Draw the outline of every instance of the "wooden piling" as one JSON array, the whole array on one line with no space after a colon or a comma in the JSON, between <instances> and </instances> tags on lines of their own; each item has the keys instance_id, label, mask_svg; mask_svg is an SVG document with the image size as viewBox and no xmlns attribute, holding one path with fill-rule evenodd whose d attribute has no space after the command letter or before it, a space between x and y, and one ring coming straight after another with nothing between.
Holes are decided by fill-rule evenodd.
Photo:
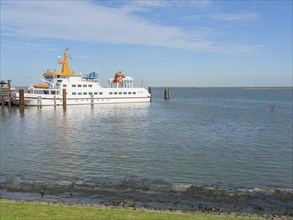
<instances>
[{"instance_id":1,"label":"wooden piling","mask_svg":"<svg viewBox=\"0 0 293 220\"><path fill-rule=\"evenodd\" d=\"M41 109L42 105L42 98L43 97L39 96L37 98L37 107L40 107Z\"/></svg>"},{"instance_id":2,"label":"wooden piling","mask_svg":"<svg viewBox=\"0 0 293 220\"><path fill-rule=\"evenodd\" d=\"M169 89L165 89L165 95L164 96L165 100L169 100L170 98L170 90Z\"/></svg>"},{"instance_id":3,"label":"wooden piling","mask_svg":"<svg viewBox=\"0 0 293 220\"><path fill-rule=\"evenodd\" d=\"M151 87L148 87L148 91L150 95L150 101L152 101L152 100Z\"/></svg>"},{"instance_id":4,"label":"wooden piling","mask_svg":"<svg viewBox=\"0 0 293 220\"><path fill-rule=\"evenodd\" d=\"M24 91L25 90L21 89L19 91L19 102L20 108L23 108L24 106Z\"/></svg>"},{"instance_id":5,"label":"wooden piling","mask_svg":"<svg viewBox=\"0 0 293 220\"><path fill-rule=\"evenodd\" d=\"M151 87L148 87L148 91L151 95Z\"/></svg>"},{"instance_id":6,"label":"wooden piling","mask_svg":"<svg viewBox=\"0 0 293 220\"><path fill-rule=\"evenodd\" d=\"M11 83L10 85L11 80L7 80L8 84L8 96L7 94L8 100L8 107L10 110L11 106Z\"/></svg>"},{"instance_id":7,"label":"wooden piling","mask_svg":"<svg viewBox=\"0 0 293 220\"><path fill-rule=\"evenodd\" d=\"M54 107L56 107L57 106L56 101L56 95L54 95Z\"/></svg>"},{"instance_id":8,"label":"wooden piling","mask_svg":"<svg viewBox=\"0 0 293 220\"><path fill-rule=\"evenodd\" d=\"M94 96L95 95L91 94L91 104L93 107L94 103Z\"/></svg>"},{"instance_id":9,"label":"wooden piling","mask_svg":"<svg viewBox=\"0 0 293 220\"><path fill-rule=\"evenodd\" d=\"M63 108L66 108L66 103L67 105L66 100L67 102L66 96L67 92L66 94L66 89L63 89L62 93L63 91Z\"/></svg>"},{"instance_id":10,"label":"wooden piling","mask_svg":"<svg viewBox=\"0 0 293 220\"><path fill-rule=\"evenodd\" d=\"M2 94L1 99L2 111L4 108L4 104L5 104L4 100L4 96Z\"/></svg>"}]
</instances>

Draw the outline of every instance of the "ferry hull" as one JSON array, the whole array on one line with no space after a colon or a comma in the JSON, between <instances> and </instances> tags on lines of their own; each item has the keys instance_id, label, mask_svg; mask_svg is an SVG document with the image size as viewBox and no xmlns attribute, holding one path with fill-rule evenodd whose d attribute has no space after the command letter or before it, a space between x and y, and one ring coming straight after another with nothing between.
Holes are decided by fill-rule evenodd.
<instances>
[{"instance_id":1,"label":"ferry hull","mask_svg":"<svg viewBox=\"0 0 293 220\"><path fill-rule=\"evenodd\" d=\"M150 97L96 97L90 98L92 97L84 98L68 97L66 100L66 105L84 105L101 104L105 104L126 103L135 103L150 102ZM24 101L24 105L29 106L59 106L63 105L63 98L59 96L56 96L56 98L52 97L41 96L35 97L26 97L26 95L25 94ZM15 105L20 105L19 96L18 97L16 96L13 100L12 104Z\"/></svg>"}]
</instances>

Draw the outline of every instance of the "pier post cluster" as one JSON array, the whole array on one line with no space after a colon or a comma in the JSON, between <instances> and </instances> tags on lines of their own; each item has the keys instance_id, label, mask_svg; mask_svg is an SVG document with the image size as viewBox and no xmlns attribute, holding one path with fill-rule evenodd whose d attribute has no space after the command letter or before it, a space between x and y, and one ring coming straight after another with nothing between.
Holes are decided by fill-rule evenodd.
<instances>
[{"instance_id":1,"label":"pier post cluster","mask_svg":"<svg viewBox=\"0 0 293 220\"><path fill-rule=\"evenodd\" d=\"M19 105L21 109L23 109L25 105L24 96L24 89L19 89ZM67 95L66 89L63 89L63 95L62 93L63 97L63 106L65 109L67 104L66 101L66 93ZM37 107L42 107L42 98L41 96L37 96ZM58 106L57 105L56 94L54 97L54 107Z\"/></svg>"},{"instance_id":2,"label":"pier post cluster","mask_svg":"<svg viewBox=\"0 0 293 220\"><path fill-rule=\"evenodd\" d=\"M67 94L66 89L63 89L62 92L62 96L63 106L65 109L67 104L66 100L66 96ZM42 98L43 97L39 96L37 98L37 107L42 107ZM56 95L54 95L54 107L58 106L57 105Z\"/></svg>"},{"instance_id":3,"label":"pier post cluster","mask_svg":"<svg viewBox=\"0 0 293 220\"><path fill-rule=\"evenodd\" d=\"M148 87L148 92L150 93L151 97L151 102L152 100L152 89L155 89L164 90L164 99L166 100L170 100L171 98L170 92L170 88L162 87Z\"/></svg>"},{"instance_id":4,"label":"pier post cluster","mask_svg":"<svg viewBox=\"0 0 293 220\"><path fill-rule=\"evenodd\" d=\"M11 80L7 80L7 83L3 81L0 82L1 86L0 88L1 104L3 109L5 104L5 99L6 99L8 106L9 110L11 106L11 86L10 84ZM7 84L7 87L3 85Z\"/></svg>"}]
</instances>

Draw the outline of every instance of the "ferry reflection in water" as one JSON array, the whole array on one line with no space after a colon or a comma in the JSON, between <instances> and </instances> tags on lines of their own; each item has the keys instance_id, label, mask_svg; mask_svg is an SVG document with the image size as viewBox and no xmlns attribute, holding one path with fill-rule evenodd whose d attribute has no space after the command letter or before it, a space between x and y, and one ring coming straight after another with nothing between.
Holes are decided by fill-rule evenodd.
<instances>
[{"instance_id":1,"label":"ferry reflection in water","mask_svg":"<svg viewBox=\"0 0 293 220\"><path fill-rule=\"evenodd\" d=\"M107 175L120 174L127 166L122 166L127 160L124 155L134 156L133 144L138 144L139 140L136 140L140 134L146 129L150 107L150 103L133 103L131 104L105 105L91 107L89 106L81 106L67 107L65 112L62 108L44 107L39 109L35 108L26 108L20 119L19 116L19 108L12 108L11 113L3 112L2 117L4 123L3 136L2 147L2 155L6 155L2 161L4 165L2 168L3 173L9 173L57 179L67 177L92 177Z\"/></svg>"}]
</instances>

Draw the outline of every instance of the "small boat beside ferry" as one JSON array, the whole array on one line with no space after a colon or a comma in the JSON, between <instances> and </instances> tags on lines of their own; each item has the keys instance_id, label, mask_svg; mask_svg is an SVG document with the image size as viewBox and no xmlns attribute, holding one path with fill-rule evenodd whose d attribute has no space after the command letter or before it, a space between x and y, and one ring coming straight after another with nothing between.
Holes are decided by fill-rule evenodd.
<instances>
[{"instance_id":1,"label":"small boat beside ferry","mask_svg":"<svg viewBox=\"0 0 293 220\"><path fill-rule=\"evenodd\" d=\"M94 104L117 103L127 103L150 102L151 96L147 89L140 87L134 87L134 79L121 72L117 72L113 78L108 80L110 86L106 87L102 87L100 81L97 77L95 71L84 77L80 74L75 74L70 68L68 64L69 50L65 49L63 61L59 56L58 62L63 65L62 66L61 72L52 72L49 70L43 74L44 79L41 79L44 83L35 84L30 86L24 93L24 104L30 106L38 106L63 105L63 91L66 90L66 104L69 105ZM20 96L19 92L14 92L12 95L13 104L18 105L20 104Z\"/></svg>"}]
</instances>

